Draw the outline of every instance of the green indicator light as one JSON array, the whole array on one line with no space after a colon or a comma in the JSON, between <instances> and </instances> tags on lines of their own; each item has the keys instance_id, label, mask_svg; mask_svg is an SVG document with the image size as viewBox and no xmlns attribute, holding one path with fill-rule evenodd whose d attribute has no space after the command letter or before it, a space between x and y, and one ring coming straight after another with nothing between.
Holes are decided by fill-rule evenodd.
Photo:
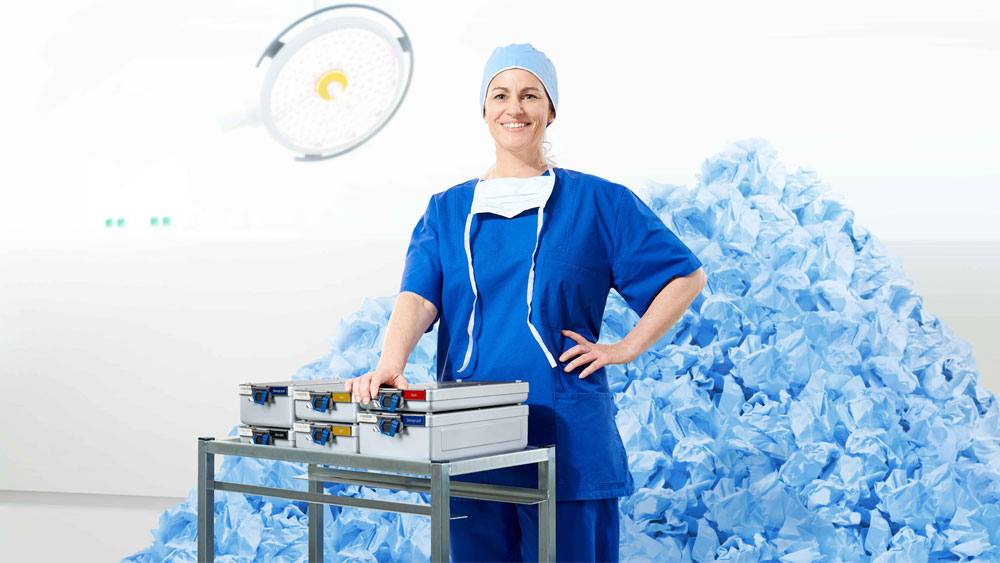
<instances>
[{"instance_id":1,"label":"green indicator light","mask_svg":"<svg viewBox=\"0 0 1000 563\"><path fill-rule=\"evenodd\" d=\"M170 227L172 222L170 217L163 217L162 220L162 225L165 227Z\"/></svg>"},{"instance_id":2,"label":"green indicator light","mask_svg":"<svg viewBox=\"0 0 1000 563\"><path fill-rule=\"evenodd\" d=\"M150 226L154 227L158 226L159 222L159 218L155 217L152 217L150 220Z\"/></svg>"},{"instance_id":3,"label":"green indicator light","mask_svg":"<svg viewBox=\"0 0 1000 563\"><path fill-rule=\"evenodd\" d=\"M117 227L121 228L125 226L125 219L123 218L118 218L117 221Z\"/></svg>"},{"instance_id":4,"label":"green indicator light","mask_svg":"<svg viewBox=\"0 0 1000 563\"><path fill-rule=\"evenodd\" d=\"M105 224L106 228L110 228L113 227L114 221L113 223L113 219L109 219L106 219Z\"/></svg>"}]
</instances>

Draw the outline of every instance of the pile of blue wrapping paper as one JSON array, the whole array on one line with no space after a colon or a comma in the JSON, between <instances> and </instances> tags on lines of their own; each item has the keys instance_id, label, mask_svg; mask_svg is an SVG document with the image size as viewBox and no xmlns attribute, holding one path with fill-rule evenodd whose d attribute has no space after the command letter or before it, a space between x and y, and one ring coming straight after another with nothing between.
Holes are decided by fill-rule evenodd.
<instances>
[{"instance_id":1,"label":"pile of blue wrapping paper","mask_svg":"<svg viewBox=\"0 0 1000 563\"><path fill-rule=\"evenodd\" d=\"M622 561L859 561L896 562L1000 560L1000 419L995 396L980 385L971 347L924 307L901 265L810 170L786 171L767 142L752 138L704 161L696 188L651 184L647 203L703 262L709 285L670 332L632 363L607 368L637 492L620 502ZM306 558L306 503L217 492L215 508L217 561L300 561ZM335 561L408 561L429 559L430 531L427 518L326 506L325 551ZM298 370L293 379L358 376L376 367L394 296L366 300L360 311L341 321L329 355ZM186 501L162 514L152 545L126 561L193 560L196 548L196 498L193 490ZM253 484L305 489L303 465L228 457L216 478ZM612 291L603 321L601 342L618 342L635 324L638 316ZM436 329L421 338L404 373L411 382L435 380ZM333 484L326 489L336 494L414 502L424 495Z\"/></svg>"}]
</instances>

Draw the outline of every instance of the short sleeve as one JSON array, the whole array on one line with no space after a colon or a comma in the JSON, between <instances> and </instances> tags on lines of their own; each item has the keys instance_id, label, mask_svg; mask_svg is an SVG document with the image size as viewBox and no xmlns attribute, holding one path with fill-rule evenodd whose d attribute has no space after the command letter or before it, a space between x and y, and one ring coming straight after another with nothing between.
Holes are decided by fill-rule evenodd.
<instances>
[{"instance_id":1,"label":"short sleeve","mask_svg":"<svg viewBox=\"0 0 1000 563\"><path fill-rule=\"evenodd\" d=\"M442 272L439 247L437 205L436 198L432 198L425 213L414 228L406 255L400 290L416 293L434 304L438 312L437 316L425 332L430 332L441 315L442 287Z\"/></svg>"},{"instance_id":2,"label":"short sleeve","mask_svg":"<svg viewBox=\"0 0 1000 563\"><path fill-rule=\"evenodd\" d=\"M624 188L616 219L613 240L612 272L613 286L640 317L644 314L655 297L673 278L687 276L703 265L694 254L663 222L645 203L628 188Z\"/></svg>"}]
</instances>

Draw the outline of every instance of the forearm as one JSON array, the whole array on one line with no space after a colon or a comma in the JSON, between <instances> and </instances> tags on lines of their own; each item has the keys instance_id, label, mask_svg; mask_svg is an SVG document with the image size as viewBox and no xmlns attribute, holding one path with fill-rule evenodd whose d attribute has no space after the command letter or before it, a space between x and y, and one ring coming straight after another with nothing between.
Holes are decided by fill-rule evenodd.
<instances>
[{"instance_id":1,"label":"forearm","mask_svg":"<svg viewBox=\"0 0 1000 563\"><path fill-rule=\"evenodd\" d=\"M437 315L437 309L431 302L417 294L403 290L398 296L387 325L378 368L396 370L402 372L412 351L423 334L435 319Z\"/></svg>"},{"instance_id":2,"label":"forearm","mask_svg":"<svg viewBox=\"0 0 1000 563\"><path fill-rule=\"evenodd\" d=\"M630 360L638 357L670 330L680 319L696 297L700 294L708 278L701 268L700 268L687 276L676 278L670 282L659 292L637 324L621 342L628 352Z\"/></svg>"}]
</instances>

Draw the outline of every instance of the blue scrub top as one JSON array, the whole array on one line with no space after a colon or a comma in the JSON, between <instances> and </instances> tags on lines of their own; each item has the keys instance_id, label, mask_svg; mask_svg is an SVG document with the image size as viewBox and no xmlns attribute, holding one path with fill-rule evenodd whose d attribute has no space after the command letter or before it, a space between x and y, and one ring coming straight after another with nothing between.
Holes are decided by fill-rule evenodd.
<instances>
[{"instance_id":1,"label":"blue scrub top","mask_svg":"<svg viewBox=\"0 0 1000 563\"><path fill-rule=\"evenodd\" d=\"M608 498L632 494L633 483L627 465L627 457L614 420L615 410L604 367L583 379L578 378L586 364L567 374L557 357L577 343L559 332L567 328L596 343L609 291L613 287L641 317L661 289L673 278L697 271L702 263L630 189L596 176L556 167L554 191L546 204L536 263L531 319L558 364L553 369L527 327L527 284L537 225L537 208L508 219L488 212L474 216L470 235L474 271L479 293L469 366L458 374L468 346L467 326L474 299L464 247L464 227L472 205L475 178L432 196L424 215L415 227L407 253L400 291L416 293L436 305L439 315L437 374L438 381L529 381L529 445L556 445L557 497L560 501ZM534 466L510 470L506 484L535 487L538 479Z\"/></svg>"}]
</instances>

